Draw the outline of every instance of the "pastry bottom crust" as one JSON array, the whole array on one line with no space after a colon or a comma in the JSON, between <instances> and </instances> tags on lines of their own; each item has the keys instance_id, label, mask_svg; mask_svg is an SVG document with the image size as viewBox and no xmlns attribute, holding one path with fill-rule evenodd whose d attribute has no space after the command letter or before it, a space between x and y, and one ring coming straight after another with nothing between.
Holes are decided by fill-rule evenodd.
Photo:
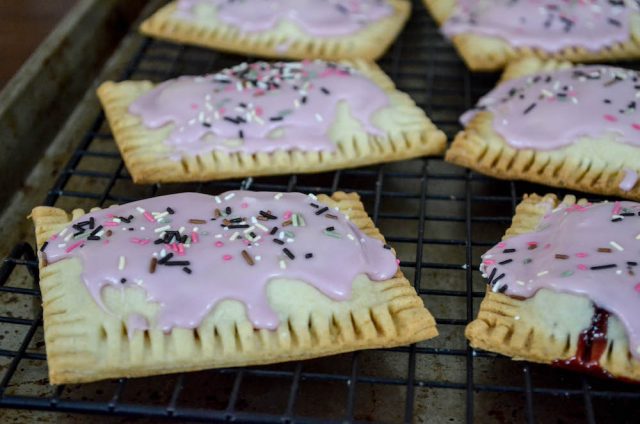
<instances>
[{"instance_id":1,"label":"pastry bottom crust","mask_svg":"<svg viewBox=\"0 0 640 424\"><path fill-rule=\"evenodd\" d=\"M625 197L634 200L640 200L640 183L637 182L631 190L625 192L619 186L626 174L625 169L630 169L640 174L640 148L617 142L613 133L596 139L585 137L566 147L547 151L538 151L530 149L516 149L510 146L503 137L494 130L492 113L484 111L478 113L456 137L446 155L446 160L496 178L525 180L552 186L567 188L604 195ZM536 59L528 59L513 63L503 74L503 80L513 79L543 71L551 71L570 67L570 63L551 61L544 62Z\"/></svg>"},{"instance_id":2,"label":"pastry bottom crust","mask_svg":"<svg viewBox=\"0 0 640 424\"><path fill-rule=\"evenodd\" d=\"M279 315L282 324L275 330L256 330L247 318L244 306L238 301L226 300L217 305L195 330L175 328L169 334L157 329L145 331L128 331L127 319L133 313L145 316L151 323L158 306L145 301L145 293L139 289L104 289L101 297L109 312L99 306L89 293L81 277L82 265L79 259L73 258L47 265L42 259L40 265L41 286L44 314L44 326L50 384L86 382L110 378L144 376L231 366L243 366L306 359L362 349L398 346L429 339L437 335L435 321L411 285L400 271L390 280L374 282L362 275L354 281L352 299L340 302L332 301L314 288L300 281L276 280L269 284L267 293L271 306ZM320 201L340 208L366 235L385 240L364 210L357 194L338 193L330 197L318 196ZM84 211L76 210L70 215L58 208L37 207L33 211L38 246L68 225L70 221L84 215Z\"/></svg>"},{"instance_id":3,"label":"pastry bottom crust","mask_svg":"<svg viewBox=\"0 0 640 424\"><path fill-rule=\"evenodd\" d=\"M595 310L594 304L586 297L556 292L544 289L529 299L519 300L487 289L487 294L481 304L477 318L466 327L465 334L473 347L503 354L517 360L525 360L552 365L555 361L566 361L576 356L581 333L590 327ZM601 368L607 373L616 378L640 381L640 363L630 355L628 340L622 325L614 315L609 315L606 347L598 362ZM560 203L554 195L539 196L533 195L526 197L517 207L512 226L508 229L504 238L533 231L548 209L550 203L554 208ZM575 196L567 196L562 202L570 205L576 202Z\"/></svg>"},{"instance_id":4,"label":"pastry bottom crust","mask_svg":"<svg viewBox=\"0 0 640 424\"><path fill-rule=\"evenodd\" d=\"M528 57L546 60L548 59L567 60L575 63L624 60L633 60L640 57L640 13L631 13L629 41L614 44L596 51L592 51L582 47L574 47L566 48L556 52L548 52L538 48L524 47L514 47L501 38L467 33L460 34L453 37L453 44L468 67L474 71L496 71L503 68L512 61ZM445 23L455 8L456 0L423 0L425 4L440 26Z\"/></svg>"}]
</instances>

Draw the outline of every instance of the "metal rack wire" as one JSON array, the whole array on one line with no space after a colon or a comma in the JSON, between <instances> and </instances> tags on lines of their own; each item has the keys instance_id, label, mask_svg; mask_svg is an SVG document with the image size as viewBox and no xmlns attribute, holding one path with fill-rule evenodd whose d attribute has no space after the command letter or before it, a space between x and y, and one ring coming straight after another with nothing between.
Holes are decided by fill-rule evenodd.
<instances>
[{"instance_id":1,"label":"metal rack wire","mask_svg":"<svg viewBox=\"0 0 640 424\"><path fill-rule=\"evenodd\" d=\"M270 422L589 422L633 422L640 412L638 387L595 379L547 367L515 362L501 356L470 349L463 337L464 326L475 317L485 286L478 272L479 255L502 235L522 194L535 191L542 193L551 189L527 184L492 180L432 158L314 175L296 175L194 184L133 186L102 114L81 141L44 203L66 208L101 206L167 193L190 190L212 193L242 187L247 189L328 193L338 190L359 192L371 216L398 252L402 268L437 319L441 336L431 341L400 348L359 352L310 361L248 368L225 369L150 378L53 387L47 385L37 266L31 245L18 244L0 266L0 406L10 408L170 418L180 420ZM496 75L471 75L441 36L419 2L415 1L413 19L380 63L401 90L407 92L451 138L458 129L457 117L496 82ZM243 58L147 39L133 58L121 78L164 80L178 75L209 72L235 64ZM14 310L15 298L33 298L32 308ZM15 332L20 342L7 345L3 334Z\"/></svg>"}]
</instances>

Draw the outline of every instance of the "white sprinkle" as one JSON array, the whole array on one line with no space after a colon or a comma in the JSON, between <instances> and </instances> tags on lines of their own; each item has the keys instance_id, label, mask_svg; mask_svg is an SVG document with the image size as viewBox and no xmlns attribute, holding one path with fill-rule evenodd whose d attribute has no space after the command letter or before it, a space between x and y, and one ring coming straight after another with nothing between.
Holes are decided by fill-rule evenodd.
<instances>
[{"instance_id":1,"label":"white sprinkle","mask_svg":"<svg viewBox=\"0 0 640 424\"><path fill-rule=\"evenodd\" d=\"M197 227L195 227L191 230L194 232L198 232L199 231L199 227L195 226Z\"/></svg>"},{"instance_id":2,"label":"white sprinkle","mask_svg":"<svg viewBox=\"0 0 640 424\"><path fill-rule=\"evenodd\" d=\"M230 193L224 197L224 200L228 200L232 199L235 195L235 193Z\"/></svg>"},{"instance_id":3,"label":"white sprinkle","mask_svg":"<svg viewBox=\"0 0 640 424\"><path fill-rule=\"evenodd\" d=\"M259 261L261 260L261 256L257 255L259 256L255 256L254 259L254 260Z\"/></svg>"},{"instance_id":4,"label":"white sprinkle","mask_svg":"<svg viewBox=\"0 0 640 424\"><path fill-rule=\"evenodd\" d=\"M145 228L146 227L142 226L138 228L142 231L146 230L145 229Z\"/></svg>"},{"instance_id":5,"label":"white sprinkle","mask_svg":"<svg viewBox=\"0 0 640 424\"><path fill-rule=\"evenodd\" d=\"M120 218L113 218L112 221L117 223L121 223L122 222Z\"/></svg>"},{"instance_id":6,"label":"white sprinkle","mask_svg":"<svg viewBox=\"0 0 640 424\"><path fill-rule=\"evenodd\" d=\"M214 198L216 202L216 203L220 204L221 202L221 198L220 200L219 196L215 196Z\"/></svg>"},{"instance_id":7,"label":"white sprinkle","mask_svg":"<svg viewBox=\"0 0 640 424\"><path fill-rule=\"evenodd\" d=\"M640 240L640 232L635 238L636 240Z\"/></svg>"},{"instance_id":8,"label":"white sprinkle","mask_svg":"<svg viewBox=\"0 0 640 424\"><path fill-rule=\"evenodd\" d=\"M122 271L125 267L126 261L124 256L120 256L119 258L118 269Z\"/></svg>"},{"instance_id":9,"label":"white sprinkle","mask_svg":"<svg viewBox=\"0 0 640 424\"><path fill-rule=\"evenodd\" d=\"M276 194L275 194L274 198L277 200L279 200L281 197L282 199L283 193L278 193Z\"/></svg>"},{"instance_id":10,"label":"white sprinkle","mask_svg":"<svg viewBox=\"0 0 640 424\"><path fill-rule=\"evenodd\" d=\"M268 232L269 231L268 228L261 224L257 222L256 221L255 226L265 232Z\"/></svg>"},{"instance_id":11,"label":"white sprinkle","mask_svg":"<svg viewBox=\"0 0 640 424\"><path fill-rule=\"evenodd\" d=\"M284 270L285 268L286 270L286 264L284 260L282 258L279 262L279 264L280 268Z\"/></svg>"},{"instance_id":12,"label":"white sprinkle","mask_svg":"<svg viewBox=\"0 0 640 424\"><path fill-rule=\"evenodd\" d=\"M213 238L222 238L222 234L217 234L213 236L215 237Z\"/></svg>"},{"instance_id":13,"label":"white sprinkle","mask_svg":"<svg viewBox=\"0 0 640 424\"><path fill-rule=\"evenodd\" d=\"M154 232L157 233L165 231L170 229L172 227L169 225L165 225L165 226L154 229Z\"/></svg>"},{"instance_id":14,"label":"white sprinkle","mask_svg":"<svg viewBox=\"0 0 640 424\"><path fill-rule=\"evenodd\" d=\"M543 276L547 274L548 274L548 270L543 271L538 273L537 274L538 277Z\"/></svg>"},{"instance_id":15,"label":"white sprinkle","mask_svg":"<svg viewBox=\"0 0 640 424\"><path fill-rule=\"evenodd\" d=\"M136 210L141 214L143 214L145 211L146 210L141 207L136 207Z\"/></svg>"},{"instance_id":16,"label":"white sprinkle","mask_svg":"<svg viewBox=\"0 0 640 424\"><path fill-rule=\"evenodd\" d=\"M520 320L520 316L514 316L514 320Z\"/></svg>"},{"instance_id":17,"label":"white sprinkle","mask_svg":"<svg viewBox=\"0 0 640 424\"><path fill-rule=\"evenodd\" d=\"M349 239L354 240L355 240L355 239L352 234L348 233L347 236Z\"/></svg>"},{"instance_id":18,"label":"white sprinkle","mask_svg":"<svg viewBox=\"0 0 640 424\"><path fill-rule=\"evenodd\" d=\"M65 242L67 242L72 238L73 234L71 233L69 233L64 239Z\"/></svg>"},{"instance_id":19,"label":"white sprinkle","mask_svg":"<svg viewBox=\"0 0 640 424\"><path fill-rule=\"evenodd\" d=\"M230 238L229 240L232 241L236 240L240 235L240 232L236 231Z\"/></svg>"},{"instance_id":20,"label":"white sprinkle","mask_svg":"<svg viewBox=\"0 0 640 424\"><path fill-rule=\"evenodd\" d=\"M526 284L524 282L520 280L516 280L516 282L515 280L516 284L523 286Z\"/></svg>"},{"instance_id":21,"label":"white sprinkle","mask_svg":"<svg viewBox=\"0 0 640 424\"><path fill-rule=\"evenodd\" d=\"M255 228L255 226L251 226L249 227L243 231L245 234L250 232L254 230Z\"/></svg>"},{"instance_id":22,"label":"white sprinkle","mask_svg":"<svg viewBox=\"0 0 640 424\"><path fill-rule=\"evenodd\" d=\"M610 245L612 246L619 251L624 251L624 248L614 241L610 241Z\"/></svg>"},{"instance_id":23,"label":"white sprinkle","mask_svg":"<svg viewBox=\"0 0 640 424\"><path fill-rule=\"evenodd\" d=\"M59 234L60 237L64 236L68 230L68 227L67 227L63 229Z\"/></svg>"},{"instance_id":24,"label":"white sprinkle","mask_svg":"<svg viewBox=\"0 0 640 424\"><path fill-rule=\"evenodd\" d=\"M183 226L182 225L179 229L179 233L183 233L185 231L185 227Z\"/></svg>"},{"instance_id":25,"label":"white sprinkle","mask_svg":"<svg viewBox=\"0 0 640 424\"><path fill-rule=\"evenodd\" d=\"M323 122L323 116L318 113L317 114L316 112L315 117L318 122Z\"/></svg>"},{"instance_id":26,"label":"white sprinkle","mask_svg":"<svg viewBox=\"0 0 640 424\"><path fill-rule=\"evenodd\" d=\"M64 243L56 245L60 248L62 248L66 247L66 243Z\"/></svg>"},{"instance_id":27,"label":"white sprinkle","mask_svg":"<svg viewBox=\"0 0 640 424\"><path fill-rule=\"evenodd\" d=\"M619 275L623 274L622 273L622 270L616 270L616 274Z\"/></svg>"},{"instance_id":28,"label":"white sprinkle","mask_svg":"<svg viewBox=\"0 0 640 424\"><path fill-rule=\"evenodd\" d=\"M163 248L160 253L161 258L162 257L165 257L167 254L166 250L167 249Z\"/></svg>"},{"instance_id":29,"label":"white sprinkle","mask_svg":"<svg viewBox=\"0 0 640 424\"><path fill-rule=\"evenodd\" d=\"M313 195L315 194L309 193L308 196L309 197L314 200L317 200L317 196Z\"/></svg>"}]
</instances>

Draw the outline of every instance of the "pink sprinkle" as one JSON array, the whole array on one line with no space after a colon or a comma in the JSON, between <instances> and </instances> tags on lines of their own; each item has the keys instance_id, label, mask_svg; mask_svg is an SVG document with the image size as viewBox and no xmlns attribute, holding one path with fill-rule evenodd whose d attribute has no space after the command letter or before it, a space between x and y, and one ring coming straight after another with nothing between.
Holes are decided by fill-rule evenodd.
<instances>
[{"instance_id":1,"label":"pink sprinkle","mask_svg":"<svg viewBox=\"0 0 640 424\"><path fill-rule=\"evenodd\" d=\"M155 221L155 220L151 214L149 212L145 211L143 214L144 216L149 222L154 223Z\"/></svg>"},{"instance_id":2,"label":"pink sprinkle","mask_svg":"<svg viewBox=\"0 0 640 424\"><path fill-rule=\"evenodd\" d=\"M283 214L283 218L286 220L290 219L292 215L292 212L291 211L287 211Z\"/></svg>"},{"instance_id":3,"label":"pink sprinkle","mask_svg":"<svg viewBox=\"0 0 640 424\"><path fill-rule=\"evenodd\" d=\"M184 246L181 242L180 244L177 244L177 248L178 254L179 256L183 256L185 252Z\"/></svg>"},{"instance_id":4,"label":"pink sprinkle","mask_svg":"<svg viewBox=\"0 0 640 424\"><path fill-rule=\"evenodd\" d=\"M198 233L194 231L192 231L191 235L191 239L193 243L197 243L199 240Z\"/></svg>"},{"instance_id":5,"label":"pink sprinkle","mask_svg":"<svg viewBox=\"0 0 640 424\"><path fill-rule=\"evenodd\" d=\"M603 115L604 119L610 122L617 122L618 119L615 116L608 114Z\"/></svg>"},{"instance_id":6,"label":"pink sprinkle","mask_svg":"<svg viewBox=\"0 0 640 424\"><path fill-rule=\"evenodd\" d=\"M130 239L131 242L135 244L140 244L141 240L138 238L134 237Z\"/></svg>"},{"instance_id":7,"label":"pink sprinkle","mask_svg":"<svg viewBox=\"0 0 640 424\"><path fill-rule=\"evenodd\" d=\"M69 253L83 244L83 242L82 241L78 241L70 246L64 251L67 253Z\"/></svg>"},{"instance_id":8,"label":"pink sprinkle","mask_svg":"<svg viewBox=\"0 0 640 424\"><path fill-rule=\"evenodd\" d=\"M113 214L109 213L105 216L107 216L107 218L113 218L116 216Z\"/></svg>"},{"instance_id":9,"label":"pink sprinkle","mask_svg":"<svg viewBox=\"0 0 640 424\"><path fill-rule=\"evenodd\" d=\"M233 258L232 255L227 254L223 256L223 260L228 261L229 261Z\"/></svg>"},{"instance_id":10,"label":"pink sprinkle","mask_svg":"<svg viewBox=\"0 0 640 424\"><path fill-rule=\"evenodd\" d=\"M194 110L199 108L199 106L197 104L193 103L191 105L192 110L193 108Z\"/></svg>"},{"instance_id":11,"label":"pink sprinkle","mask_svg":"<svg viewBox=\"0 0 640 424\"><path fill-rule=\"evenodd\" d=\"M218 111L220 114L224 114L226 110L226 109L222 107L221 108L220 107Z\"/></svg>"},{"instance_id":12,"label":"pink sprinkle","mask_svg":"<svg viewBox=\"0 0 640 424\"><path fill-rule=\"evenodd\" d=\"M152 241L149 239L141 239L139 243L141 245L146 245L150 243Z\"/></svg>"},{"instance_id":13,"label":"pink sprinkle","mask_svg":"<svg viewBox=\"0 0 640 424\"><path fill-rule=\"evenodd\" d=\"M224 243L221 241L216 241L215 244L216 247L220 247L224 246Z\"/></svg>"},{"instance_id":14,"label":"pink sprinkle","mask_svg":"<svg viewBox=\"0 0 640 424\"><path fill-rule=\"evenodd\" d=\"M249 246L250 244L249 240L245 239L242 240L242 241L245 245Z\"/></svg>"},{"instance_id":15,"label":"pink sprinkle","mask_svg":"<svg viewBox=\"0 0 640 424\"><path fill-rule=\"evenodd\" d=\"M249 204L248 206L248 203L244 202L240 204L241 208L248 208Z\"/></svg>"},{"instance_id":16,"label":"pink sprinkle","mask_svg":"<svg viewBox=\"0 0 640 424\"><path fill-rule=\"evenodd\" d=\"M109 240L108 239L104 239L103 244L105 245L109 244Z\"/></svg>"},{"instance_id":17,"label":"pink sprinkle","mask_svg":"<svg viewBox=\"0 0 640 424\"><path fill-rule=\"evenodd\" d=\"M263 114L263 108L259 106L255 108L256 115L258 116L262 116Z\"/></svg>"},{"instance_id":18,"label":"pink sprinkle","mask_svg":"<svg viewBox=\"0 0 640 424\"><path fill-rule=\"evenodd\" d=\"M585 252L579 252L578 254L577 252L575 256L579 258L584 258L588 256L589 255Z\"/></svg>"},{"instance_id":19,"label":"pink sprinkle","mask_svg":"<svg viewBox=\"0 0 640 424\"><path fill-rule=\"evenodd\" d=\"M53 240L52 241L57 239L59 237L57 236L59 235L55 234L49 238L51 239L49 240Z\"/></svg>"},{"instance_id":20,"label":"pink sprinkle","mask_svg":"<svg viewBox=\"0 0 640 424\"><path fill-rule=\"evenodd\" d=\"M506 243L502 242L501 242L497 244L497 247L502 248L506 247Z\"/></svg>"},{"instance_id":21,"label":"pink sprinkle","mask_svg":"<svg viewBox=\"0 0 640 424\"><path fill-rule=\"evenodd\" d=\"M632 123L632 128L636 130L640 131L640 124L638 124L634 123L633 125Z\"/></svg>"},{"instance_id":22,"label":"pink sprinkle","mask_svg":"<svg viewBox=\"0 0 640 424\"><path fill-rule=\"evenodd\" d=\"M114 227L118 226L118 223L112 221L108 221L103 224L106 227Z\"/></svg>"},{"instance_id":23,"label":"pink sprinkle","mask_svg":"<svg viewBox=\"0 0 640 424\"><path fill-rule=\"evenodd\" d=\"M533 242L528 242L527 245L530 246L537 246L538 244L539 243L535 242L531 241Z\"/></svg>"},{"instance_id":24,"label":"pink sprinkle","mask_svg":"<svg viewBox=\"0 0 640 424\"><path fill-rule=\"evenodd\" d=\"M621 209L621 203L620 201L616 201L614 204L613 210L612 211L612 215L618 215Z\"/></svg>"},{"instance_id":25,"label":"pink sprinkle","mask_svg":"<svg viewBox=\"0 0 640 424\"><path fill-rule=\"evenodd\" d=\"M580 264L576 267L580 270L587 270L588 267L584 264Z\"/></svg>"},{"instance_id":26,"label":"pink sprinkle","mask_svg":"<svg viewBox=\"0 0 640 424\"><path fill-rule=\"evenodd\" d=\"M396 263L399 267L400 263L400 259L396 259Z\"/></svg>"},{"instance_id":27,"label":"pink sprinkle","mask_svg":"<svg viewBox=\"0 0 640 424\"><path fill-rule=\"evenodd\" d=\"M634 286L634 290L637 292L640 292L640 283L639 283Z\"/></svg>"},{"instance_id":28,"label":"pink sprinkle","mask_svg":"<svg viewBox=\"0 0 640 424\"><path fill-rule=\"evenodd\" d=\"M496 261L492 259L487 259L482 262L486 265L492 265L496 263Z\"/></svg>"}]
</instances>

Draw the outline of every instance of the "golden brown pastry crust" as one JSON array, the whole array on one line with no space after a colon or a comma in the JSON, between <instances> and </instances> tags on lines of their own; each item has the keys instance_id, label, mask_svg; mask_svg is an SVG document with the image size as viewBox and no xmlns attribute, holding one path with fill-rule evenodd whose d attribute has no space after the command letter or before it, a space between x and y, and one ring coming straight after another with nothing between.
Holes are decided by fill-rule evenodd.
<instances>
[{"instance_id":1,"label":"golden brown pastry crust","mask_svg":"<svg viewBox=\"0 0 640 424\"><path fill-rule=\"evenodd\" d=\"M40 284L43 302L45 339L51 384L86 382L110 378L143 376L230 366L242 366L305 359L361 349L397 346L428 339L437 336L435 321L400 270L393 279L374 283L362 275L355 280L352 299L336 303L303 282L274 282L267 287L271 306L282 317L280 326L275 330L255 330L241 305L234 301L225 301L216 306L195 330L175 329L168 334L156 329L128 334L125 316L133 310L137 313L154 314L154 306L146 301L141 290L125 289L124 298L120 291L103 292L103 300L110 308L109 314L91 297L81 278L82 265L79 259L71 258L47 265L40 259ZM381 240L385 240L365 211L358 195L338 192L329 197L321 194L319 200L343 211L365 234ZM86 212L74 209L72 215L53 207L37 207L32 212L38 246Z\"/></svg>"},{"instance_id":2,"label":"golden brown pastry crust","mask_svg":"<svg viewBox=\"0 0 640 424\"><path fill-rule=\"evenodd\" d=\"M168 125L157 130L148 130L138 117L127 112L129 105L138 97L153 88L153 83L146 81L125 81L120 83L106 82L99 87L98 94L118 146L134 182L141 183L204 181L238 177L300 173L313 173L444 153L446 146L446 135L435 126L409 96L396 90L391 80L376 65L362 61L340 62L353 67L377 84L389 96L390 105L378 114L385 122L386 136L380 137L369 134L363 131L335 128L336 148L334 152L277 151L272 153L230 153L219 151L212 151L191 156L183 156L180 161L169 158L170 149L163 144L172 126Z\"/></svg>"},{"instance_id":3,"label":"golden brown pastry crust","mask_svg":"<svg viewBox=\"0 0 640 424\"><path fill-rule=\"evenodd\" d=\"M293 34L280 28L258 33L244 33L235 27L210 19L205 22L189 21L175 17L176 1L172 2L159 10L141 24L140 31L146 35L178 43L191 44L238 54L270 58L293 59L309 59L316 58L328 60L364 59L373 61L381 57L402 29L411 12L411 4L404 0L387 0L395 11L391 16L381 20L352 35L327 38L320 38L307 35L298 30Z\"/></svg>"},{"instance_id":4,"label":"golden brown pastry crust","mask_svg":"<svg viewBox=\"0 0 640 424\"><path fill-rule=\"evenodd\" d=\"M636 183L630 191L624 191L619 186L625 176L625 169L630 169L640 174L640 149L634 146L617 142L613 134L595 138L586 137L566 147L547 151L538 151L530 149L514 149L493 129L493 115L489 112L485 111L477 114L462 131L457 134L444 159L448 161L500 179L517 179L604 195L625 197L634 200L640 200L640 183ZM503 81L546 71L551 71L571 67L570 62L544 61L534 58L527 58L513 63L504 71Z\"/></svg>"},{"instance_id":5,"label":"golden brown pastry crust","mask_svg":"<svg viewBox=\"0 0 640 424\"><path fill-rule=\"evenodd\" d=\"M586 297L541 290L530 299L520 300L487 289L486 296L482 302L476 319L466 327L465 334L473 347L503 354L516 359L548 364L558 360L568 360L577 354L579 334L590 326L594 310L593 303ZM640 380L640 363L630 355L628 341L620 323L615 317L610 316L608 323L607 346L599 362L601 367L614 377L636 380ZM507 231L503 239L534 231L550 205L555 208L561 203L557 197L551 194L542 197L534 194L526 197L517 207L512 225ZM566 196L561 202L567 205L576 203L575 196ZM582 199L577 203L584 204L588 200Z\"/></svg>"},{"instance_id":6,"label":"golden brown pastry crust","mask_svg":"<svg viewBox=\"0 0 640 424\"><path fill-rule=\"evenodd\" d=\"M597 51L592 51L580 47L566 48L554 53L550 53L539 49L527 47L513 47L508 42L496 37L465 33L454 36L452 42L469 68L474 71L496 71L503 68L512 61L527 57L532 57L540 59L548 59L565 60L577 63L582 62L590 62L624 60L632 60L640 57L640 14L633 12L631 18L630 30L631 29L630 39L623 43L618 43ZM453 12L456 4L456 0L423 0L425 4L438 24L442 26Z\"/></svg>"}]
</instances>

